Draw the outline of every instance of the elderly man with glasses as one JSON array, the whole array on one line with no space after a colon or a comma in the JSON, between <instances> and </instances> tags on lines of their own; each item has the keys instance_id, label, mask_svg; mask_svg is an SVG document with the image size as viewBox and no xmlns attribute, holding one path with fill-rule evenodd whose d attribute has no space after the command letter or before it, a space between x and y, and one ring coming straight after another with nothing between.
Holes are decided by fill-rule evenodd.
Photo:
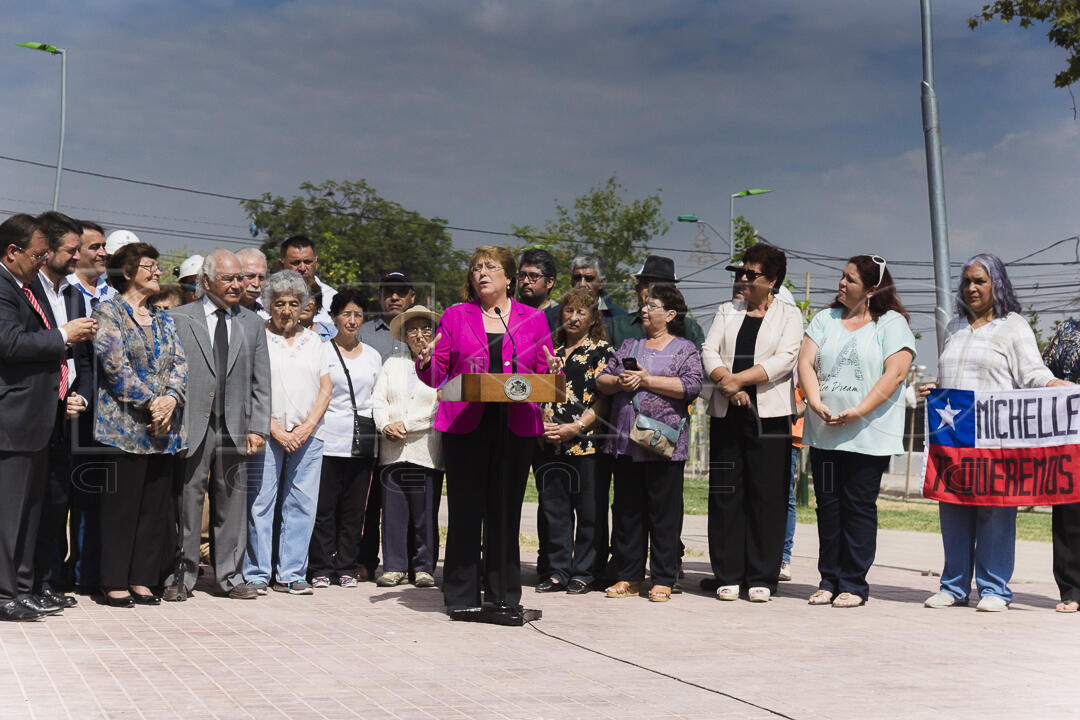
<instances>
[{"instance_id":1,"label":"elderly man with glasses","mask_svg":"<svg viewBox=\"0 0 1080 720\"><path fill-rule=\"evenodd\" d=\"M241 576L247 536L247 504L244 462L261 451L270 427L270 374L266 335L261 318L240 304L244 289L244 275L240 261L233 253L219 249L206 256L201 273L202 299L171 310L189 365L185 421L189 441L184 469L179 514L182 547L177 570L168 580L163 600L175 601L187 599L197 579L203 502L208 488L214 512L211 521L211 543L216 586L221 593L235 599L254 599L257 590Z\"/></svg>"}]
</instances>

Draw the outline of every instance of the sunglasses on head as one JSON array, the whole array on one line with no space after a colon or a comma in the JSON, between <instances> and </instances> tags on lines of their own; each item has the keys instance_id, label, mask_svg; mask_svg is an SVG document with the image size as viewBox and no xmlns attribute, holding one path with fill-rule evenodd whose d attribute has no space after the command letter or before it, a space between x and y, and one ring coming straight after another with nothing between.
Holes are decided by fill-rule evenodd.
<instances>
[{"instance_id":1,"label":"sunglasses on head","mask_svg":"<svg viewBox=\"0 0 1080 720\"><path fill-rule=\"evenodd\" d=\"M867 255L878 267L879 271L879 277L876 285L879 286L883 280L884 273L886 268L886 260L880 256L875 254Z\"/></svg>"}]
</instances>

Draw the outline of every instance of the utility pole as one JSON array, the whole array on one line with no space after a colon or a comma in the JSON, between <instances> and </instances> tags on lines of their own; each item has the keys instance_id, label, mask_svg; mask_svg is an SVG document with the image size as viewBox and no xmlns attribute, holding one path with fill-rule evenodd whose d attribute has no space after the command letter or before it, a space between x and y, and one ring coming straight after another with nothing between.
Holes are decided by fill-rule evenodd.
<instances>
[{"instance_id":1,"label":"utility pole","mask_svg":"<svg viewBox=\"0 0 1080 720\"><path fill-rule=\"evenodd\" d=\"M935 321L938 353L943 350L946 329L953 306L951 288L950 263L942 160L941 139L937 100L934 86L931 0L921 0L923 79L921 86L921 98L927 172L936 302Z\"/></svg>"}]
</instances>

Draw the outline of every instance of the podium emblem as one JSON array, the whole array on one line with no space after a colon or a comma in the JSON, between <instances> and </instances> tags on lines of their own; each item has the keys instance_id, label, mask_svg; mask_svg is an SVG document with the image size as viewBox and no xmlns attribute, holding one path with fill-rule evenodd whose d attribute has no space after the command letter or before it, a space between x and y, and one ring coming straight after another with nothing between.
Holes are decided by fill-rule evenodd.
<instances>
[{"instance_id":1,"label":"podium emblem","mask_svg":"<svg viewBox=\"0 0 1080 720\"><path fill-rule=\"evenodd\" d=\"M532 386L530 381L525 377L518 375L513 375L506 380L504 384L504 392L507 398L514 402L519 402L528 398L532 391Z\"/></svg>"}]
</instances>

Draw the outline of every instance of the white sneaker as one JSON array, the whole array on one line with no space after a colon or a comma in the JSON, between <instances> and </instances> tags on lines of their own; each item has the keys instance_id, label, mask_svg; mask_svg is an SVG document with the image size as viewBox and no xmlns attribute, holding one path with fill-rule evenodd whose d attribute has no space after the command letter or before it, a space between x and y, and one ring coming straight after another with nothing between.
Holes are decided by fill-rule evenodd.
<instances>
[{"instance_id":1,"label":"white sneaker","mask_svg":"<svg viewBox=\"0 0 1080 720\"><path fill-rule=\"evenodd\" d=\"M976 610L982 612L1000 612L1008 609L1008 602L1002 597L988 594L982 597L976 606Z\"/></svg>"},{"instance_id":2,"label":"white sneaker","mask_svg":"<svg viewBox=\"0 0 1080 720\"><path fill-rule=\"evenodd\" d=\"M739 586L737 585L718 586L716 593L718 599L725 601L733 601L739 599Z\"/></svg>"},{"instance_id":3,"label":"white sneaker","mask_svg":"<svg viewBox=\"0 0 1080 720\"><path fill-rule=\"evenodd\" d=\"M790 566L790 563L786 562L782 562L780 569L779 575L778 577L779 581L791 581L792 578Z\"/></svg>"},{"instance_id":4,"label":"white sneaker","mask_svg":"<svg viewBox=\"0 0 1080 720\"><path fill-rule=\"evenodd\" d=\"M925 600L924 606L928 608L946 608L959 605L967 605L967 601L958 599L952 594L942 590Z\"/></svg>"}]
</instances>

